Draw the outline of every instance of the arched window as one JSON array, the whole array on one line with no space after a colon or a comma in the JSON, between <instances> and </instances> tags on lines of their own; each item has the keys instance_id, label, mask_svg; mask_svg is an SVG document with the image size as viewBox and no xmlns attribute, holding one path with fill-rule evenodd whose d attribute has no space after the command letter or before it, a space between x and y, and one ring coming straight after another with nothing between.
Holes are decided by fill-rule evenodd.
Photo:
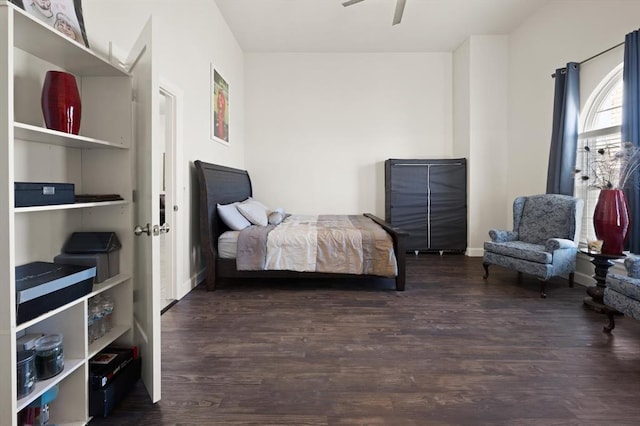
<instances>
[{"instance_id":1,"label":"arched window","mask_svg":"<svg viewBox=\"0 0 640 426\"><path fill-rule=\"evenodd\" d=\"M601 148L618 149L621 145L622 101L623 79L623 63L607 75L589 97L580 116L580 129L577 148L577 162L576 169L588 172L588 153L585 147L589 147L589 152L595 152ZM577 173L577 178L574 194L585 201L582 224L581 237L582 241L595 239L595 234L593 226L593 214L600 190L596 188L589 187L588 181L581 181L582 173Z\"/></svg>"}]
</instances>

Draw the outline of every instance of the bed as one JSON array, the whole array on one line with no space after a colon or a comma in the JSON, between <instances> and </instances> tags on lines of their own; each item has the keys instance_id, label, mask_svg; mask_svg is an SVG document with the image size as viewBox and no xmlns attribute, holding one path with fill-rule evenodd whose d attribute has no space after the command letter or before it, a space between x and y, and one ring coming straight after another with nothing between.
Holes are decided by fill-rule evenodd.
<instances>
[{"instance_id":1,"label":"bed","mask_svg":"<svg viewBox=\"0 0 640 426\"><path fill-rule=\"evenodd\" d=\"M327 223L347 221L356 223L369 229L378 228L378 233L384 230L383 234L392 248L390 255L394 263L394 273L392 277L387 271L381 274L375 273L380 268L366 269L359 273L344 273L339 267L337 272L325 269L321 271L291 270L266 270L262 269L246 270L240 262L240 257L235 258L225 239L230 235L232 240L237 237L223 221L218 210L218 205L229 205L242 202L252 197L252 186L248 171L209 163L198 160L194 162L199 185L199 209L201 250L206 263L206 288L210 291L215 290L217 284L221 279L230 278L331 278L346 277L377 278L381 277L395 279L395 290L404 291L406 276L405 263L406 258L405 243L406 234L377 217L368 213L357 216L326 216ZM276 226L272 226L266 231L257 226L248 227L265 234L282 234L281 229L294 226L291 221L296 219L295 214ZM219 251L219 243L227 247ZM239 245L241 240L237 239L234 243ZM314 222L321 222L314 217Z\"/></svg>"}]
</instances>

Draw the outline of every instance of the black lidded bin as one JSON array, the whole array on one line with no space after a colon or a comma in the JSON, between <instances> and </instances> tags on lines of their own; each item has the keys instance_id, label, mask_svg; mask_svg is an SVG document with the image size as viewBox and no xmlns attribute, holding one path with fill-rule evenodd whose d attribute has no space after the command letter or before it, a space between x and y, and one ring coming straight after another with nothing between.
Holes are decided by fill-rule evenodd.
<instances>
[{"instance_id":1,"label":"black lidded bin","mask_svg":"<svg viewBox=\"0 0 640 426\"><path fill-rule=\"evenodd\" d=\"M54 263L90 266L96 266L96 271L95 283L102 282L109 278L119 274L119 252L121 244L115 232L75 232L67 240L62 249L62 253L54 258Z\"/></svg>"},{"instance_id":2,"label":"black lidded bin","mask_svg":"<svg viewBox=\"0 0 640 426\"><path fill-rule=\"evenodd\" d=\"M25 207L49 205L70 204L75 203L75 185L71 183L52 183L30 182L14 182L14 207Z\"/></svg>"},{"instance_id":3,"label":"black lidded bin","mask_svg":"<svg viewBox=\"0 0 640 426\"><path fill-rule=\"evenodd\" d=\"M33 262L15 267L16 291L16 318L17 324L23 323L84 296L92 291L95 272L95 267L64 265L46 262Z\"/></svg>"}]
</instances>

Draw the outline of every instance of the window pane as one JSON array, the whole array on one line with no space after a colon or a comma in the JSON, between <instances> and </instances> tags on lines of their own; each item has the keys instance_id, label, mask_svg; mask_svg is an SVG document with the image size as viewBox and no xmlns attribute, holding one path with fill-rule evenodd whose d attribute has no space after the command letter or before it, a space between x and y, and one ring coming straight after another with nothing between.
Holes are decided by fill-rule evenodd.
<instances>
[{"instance_id":1,"label":"window pane","mask_svg":"<svg viewBox=\"0 0 640 426\"><path fill-rule=\"evenodd\" d=\"M595 98L589 108L585 111L586 115L585 126L584 131L593 130L612 126L621 125L623 88L622 74L621 70L610 77L610 80L604 84L600 85L600 92L596 94Z\"/></svg>"},{"instance_id":2,"label":"window pane","mask_svg":"<svg viewBox=\"0 0 640 426\"><path fill-rule=\"evenodd\" d=\"M622 106L609 109L597 111L594 119L593 128L590 130L604 128L614 125L621 125Z\"/></svg>"},{"instance_id":3,"label":"window pane","mask_svg":"<svg viewBox=\"0 0 640 426\"><path fill-rule=\"evenodd\" d=\"M611 147L615 148L620 147L621 143L622 97L623 84L622 75L622 65L620 65L600 84L591 98L592 100L581 113L584 118L583 136L579 138L576 161L576 169L581 171L576 174L575 195L584 200L584 207L580 241L596 240L593 224L593 213L601 189L589 187L589 180L581 180L584 174L592 176L592 171L588 170L589 165L588 156L596 154L599 148ZM603 129L605 133L597 137L586 138L585 132ZM583 148L589 146L591 154Z\"/></svg>"},{"instance_id":4,"label":"window pane","mask_svg":"<svg viewBox=\"0 0 640 426\"><path fill-rule=\"evenodd\" d=\"M594 122L589 130L590 130L617 125L621 125L622 115L622 109L623 85L622 80L620 77L616 83L609 87L605 95L602 99L597 108Z\"/></svg>"}]
</instances>

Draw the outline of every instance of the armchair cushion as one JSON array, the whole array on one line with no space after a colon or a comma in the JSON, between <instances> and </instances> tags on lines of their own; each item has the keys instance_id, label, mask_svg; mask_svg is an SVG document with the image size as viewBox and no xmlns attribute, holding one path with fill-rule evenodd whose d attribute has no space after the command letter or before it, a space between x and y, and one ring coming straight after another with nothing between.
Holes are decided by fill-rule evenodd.
<instances>
[{"instance_id":1,"label":"armchair cushion","mask_svg":"<svg viewBox=\"0 0 640 426\"><path fill-rule=\"evenodd\" d=\"M604 292L603 300L605 305L615 310L640 321L640 279L613 273L608 273L606 279L606 285ZM609 325L605 327L605 331L610 332L615 326L614 315L614 311L608 312L609 320Z\"/></svg>"},{"instance_id":2,"label":"armchair cushion","mask_svg":"<svg viewBox=\"0 0 640 426\"><path fill-rule=\"evenodd\" d=\"M548 264L552 263L552 253L545 251L544 245L527 243L520 241L509 241L504 243L484 242L484 250L490 252L523 260L525 260L542 264Z\"/></svg>"},{"instance_id":3,"label":"armchair cushion","mask_svg":"<svg viewBox=\"0 0 640 426\"><path fill-rule=\"evenodd\" d=\"M608 273L606 280L606 289L612 291L616 292L636 301L640 301L640 279L613 273Z\"/></svg>"}]
</instances>

